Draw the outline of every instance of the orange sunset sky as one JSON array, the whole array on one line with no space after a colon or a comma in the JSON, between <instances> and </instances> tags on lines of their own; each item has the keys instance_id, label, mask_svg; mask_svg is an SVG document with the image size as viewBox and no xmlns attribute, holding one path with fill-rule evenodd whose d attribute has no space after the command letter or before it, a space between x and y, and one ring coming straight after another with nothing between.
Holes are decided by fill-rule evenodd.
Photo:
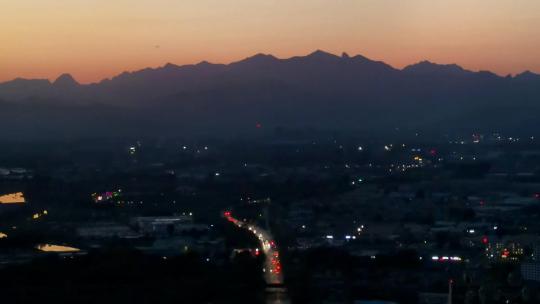
<instances>
[{"instance_id":1,"label":"orange sunset sky","mask_svg":"<svg viewBox=\"0 0 540 304\"><path fill-rule=\"evenodd\" d=\"M130 70L160 66L168 62L179 64L195 63L204 60L217 63L229 63L260 52L283 57L306 54L318 49L338 54L344 51L351 55L362 54L370 58L384 61L398 68L425 59L440 63L457 63L471 70L490 70L500 74L518 73L528 69L540 73L540 0L256 0L0 0L0 82L18 77L55 79L60 73L69 72L82 83L94 82Z\"/></svg>"}]
</instances>

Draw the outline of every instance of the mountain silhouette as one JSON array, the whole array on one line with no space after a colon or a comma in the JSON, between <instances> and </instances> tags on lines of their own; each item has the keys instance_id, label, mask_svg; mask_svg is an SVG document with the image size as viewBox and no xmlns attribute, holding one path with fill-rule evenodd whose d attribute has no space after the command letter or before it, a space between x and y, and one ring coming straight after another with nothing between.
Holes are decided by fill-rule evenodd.
<instances>
[{"instance_id":1,"label":"mountain silhouette","mask_svg":"<svg viewBox=\"0 0 540 304\"><path fill-rule=\"evenodd\" d=\"M443 65L434 63L427 61L422 61L418 63L408 66L403 69L404 72L419 75L431 75L429 76L437 75L441 75L446 76L455 75L457 76L467 74L472 72L466 70L459 66L455 64L451 64Z\"/></svg>"},{"instance_id":2,"label":"mountain silhouette","mask_svg":"<svg viewBox=\"0 0 540 304\"><path fill-rule=\"evenodd\" d=\"M372 132L397 129L428 130L435 133L482 130L486 132L526 130L530 132L540 131L536 118L531 113L540 110L540 76L528 71L515 76L502 77L487 71L469 71L455 64L440 64L424 61L406 67L400 70L380 61L375 61L360 55L350 56L345 53L340 56L318 50L307 55L282 59L266 54L258 54L230 64L215 64L204 61L197 64L179 66L169 63L161 67L123 73L95 84L79 84L70 74L63 74L54 81L17 79L0 84L0 106L5 114L0 114L0 124L7 125L4 135L32 129L39 133L51 126L49 134L68 128L76 135L79 126L85 122L84 132L97 132L106 126L109 131L122 130L126 132L189 132L195 130L244 130L259 122L269 127L310 127L326 129L361 130ZM14 116L26 121L14 121ZM123 123L121 128L113 124ZM108 116L117 118L109 121Z\"/></svg>"},{"instance_id":3,"label":"mountain silhouette","mask_svg":"<svg viewBox=\"0 0 540 304\"><path fill-rule=\"evenodd\" d=\"M60 88L70 88L78 86L79 84L71 75L66 73L67 74L63 74L56 79L52 84L54 86Z\"/></svg>"}]
</instances>

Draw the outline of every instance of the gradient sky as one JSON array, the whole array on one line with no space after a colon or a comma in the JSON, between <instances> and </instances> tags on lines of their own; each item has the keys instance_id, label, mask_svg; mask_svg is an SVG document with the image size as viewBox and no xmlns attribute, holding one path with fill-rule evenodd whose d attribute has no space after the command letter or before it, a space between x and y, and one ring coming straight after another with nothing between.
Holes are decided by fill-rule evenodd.
<instances>
[{"instance_id":1,"label":"gradient sky","mask_svg":"<svg viewBox=\"0 0 540 304\"><path fill-rule=\"evenodd\" d=\"M491 70L500 74L517 73L526 70L540 72L540 0L255 0L0 0L0 82L18 77L55 79L60 73L69 72L80 82L93 82L129 70L160 66L168 62L179 64L194 63L204 60L212 62L227 63L261 52L283 57L308 54L317 48L338 54L344 51L384 61L398 68L425 59L440 63L457 63L471 70Z\"/></svg>"}]
</instances>

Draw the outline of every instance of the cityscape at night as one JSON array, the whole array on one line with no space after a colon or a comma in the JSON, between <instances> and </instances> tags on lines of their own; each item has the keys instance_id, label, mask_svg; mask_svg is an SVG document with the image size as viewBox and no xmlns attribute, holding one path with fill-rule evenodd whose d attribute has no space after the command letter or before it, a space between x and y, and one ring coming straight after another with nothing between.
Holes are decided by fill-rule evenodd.
<instances>
[{"instance_id":1,"label":"cityscape at night","mask_svg":"<svg viewBox=\"0 0 540 304\"><path fill-rule=\"evenodd\" d=\"M540 73L540 2L535 0L403 1L378 0L218 1L120 0L116 1L10 0L0 6L0 147L0 303L94 303L439 304L540 304Z\"/></svg>"}]
</instances>

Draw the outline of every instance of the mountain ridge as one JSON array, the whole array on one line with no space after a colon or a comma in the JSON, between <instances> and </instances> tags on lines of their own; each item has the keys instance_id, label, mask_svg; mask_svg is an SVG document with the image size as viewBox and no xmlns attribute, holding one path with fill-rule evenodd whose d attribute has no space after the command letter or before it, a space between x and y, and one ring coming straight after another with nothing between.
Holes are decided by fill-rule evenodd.
<instances>
[{"instance_id":1,"label":"mountain ridge","mask_svg":"<svg viewBox=\"0 0 540 304\"><path fill-rule=\"evenodd\" d=\"M259 121L270 127L309 127L378 130L400 128L425 128L444 131L460 129L491 130L503 128L518 128L525 120L540 131L540 125L530 114L540 111L540 75L526 72L510 77L503 77L488 71L471 71L454 64L438 64L423 60L399 70L381 61L372 60L361 55L336 55L319 50L304 56L297 56L284 59L262 53L228 64L203 62L187 65L164 64L163 66L122 73L94 84L79 84L67 73L55 81L18 79L0 84L0 126L15 133L30 128L18 120L46 125L35 128L33 132L41 133L52 125L62 125L58 132L76 131L79 126L85 132L103 129L104 125L115 124L104 117L128 116L133 119L117 127L127 132L140 132L147 128L159 133L214 129L220 132L243 129ZM106 127L103 131L112 131L114 127ZM114 115L99 114L112 111Z\"/></svg>"},{"instance_id":2,"label":"mountain ridge","mask_svg":"<svg viewBox=\"0 0 540 304\"><path fill-rule=\"evenodd\" d=\"M271 54L260 53L235 61L226 64L224 63L211 63L205 60L198 63L178 65L173 63L167 62L163 66L155 67L147 67L131 71L124 71L112 76L107 77L95 82L79 84L85 86L98 84L107 80L110 80L124 74L131 74L141 72L147 70L157 70L163 68L178 68L201 65L201 64L206 65L208 64L213 65L227 66L260 57L272 58L278 61L285 61L296 58L317 57L326 57L338 59L356 59L367 60L373 62L385 63L395 69L403 71L413 66L424 63L428 63L440 66L456 66L463 70L475 73L484 72L488 72L498 76L499 77L505 77L490 71L474 71L464 68L456 63L444 64L432 62L428 60L423 60L419 62L407 65L401 69L396 68L382 61L373 60L360 54L352 56L345 52L340 56L321 50L316 50L304 56L294 56L286 58L279 58ZM17 77L13 79L0 82L1 85L15 81L25 81L46 80L48 79L37 79L31 78ZM540 74L529 70L509 76L515 78L523 74L531 74L540 77ZM57 77L59 78L62 76L67 75L73 78L70 73L66 72ZM48 80L48 81L52 83L55 81Z\"/></svg>"}]
</instances>

